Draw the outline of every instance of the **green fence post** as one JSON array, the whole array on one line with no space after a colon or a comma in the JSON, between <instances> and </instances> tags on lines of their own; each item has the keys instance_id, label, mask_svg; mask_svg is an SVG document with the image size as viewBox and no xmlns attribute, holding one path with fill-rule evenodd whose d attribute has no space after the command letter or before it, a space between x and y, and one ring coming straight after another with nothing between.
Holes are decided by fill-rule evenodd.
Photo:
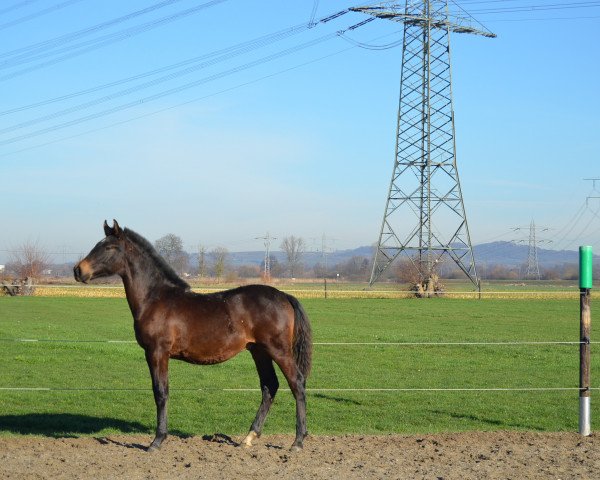
<instances>
[{"instance_id":1,"label":"green fence post","mask_svg":"<svg viewBox=\"0 0 600 480\"><path fill-rule=\"evenodd\" d=\"M592 261L593 255L591 246L580 246L579 251L579 276L580 298L580 374L579 397L580 401L579 420L579 433L584 436L589 436L591 433L590 382L590 344L591 322L590 297L590 291L592 287Z\"/></svg>"}]
</instances>

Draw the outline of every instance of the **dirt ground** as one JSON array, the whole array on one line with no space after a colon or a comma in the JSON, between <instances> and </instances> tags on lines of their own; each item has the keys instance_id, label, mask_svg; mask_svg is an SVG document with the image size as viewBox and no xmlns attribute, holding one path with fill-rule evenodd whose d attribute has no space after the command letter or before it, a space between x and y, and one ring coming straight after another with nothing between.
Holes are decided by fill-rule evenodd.
<instances>
[{"instance_id":1,"label":"dirt ground","mask_svg":"<svg viewBox=\"0 0 600 480\"><path fill-rule=\"evenodd\" d=\"M468 433L413 436L388 435L384 436L311 436L306 439L304 451L297 453L288 451L293 439L288 436L262 436L250 450L237 445L242 438L230 438L224 435L185 438L169 437L159 452L147 453L143 447L151 440L149 436L115 436L100 438L73 438L57 439L38 437L0 438L0 479L102 479L117 478L140 479L255 478L262 479L365 479L551 479L600 479L600 444L595 436L584 438L574 433L495 432L491 433Z\"/></svg>"}]
</instances>

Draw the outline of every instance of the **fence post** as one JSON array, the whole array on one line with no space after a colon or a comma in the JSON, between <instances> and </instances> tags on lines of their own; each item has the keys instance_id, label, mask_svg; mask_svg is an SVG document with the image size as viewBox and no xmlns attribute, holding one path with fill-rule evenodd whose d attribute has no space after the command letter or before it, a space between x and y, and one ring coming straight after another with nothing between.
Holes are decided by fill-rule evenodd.
<instances>
[{"instance_id":1,"label":"fence post","mask_svg":"<svg viewBox=\"0 0 600 480\"><path fill-rule=\"evenodd\" d=\"M579 401L580 403L579 412L579 433L584 436L589 436L591 433L590 384L590 344L591 322L590 297L590 291L592 287L592 246L579 246L579 276L580 298L580 369Z\"/></svg>"}]
</instances>

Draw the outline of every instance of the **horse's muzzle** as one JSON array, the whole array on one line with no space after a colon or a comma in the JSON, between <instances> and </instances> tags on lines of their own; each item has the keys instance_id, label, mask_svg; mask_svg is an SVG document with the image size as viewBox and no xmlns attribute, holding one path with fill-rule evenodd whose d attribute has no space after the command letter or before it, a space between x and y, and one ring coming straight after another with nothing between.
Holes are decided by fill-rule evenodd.
<instances>
[{"instance_id":1,"label":"horse's muzzle","mask_svg":"<svg viewBox=\"0 0 600 480\"><path fill-rule=\"evenodd\" d=\"M87 283L88 279L89 281L89 276L83 274L80 266L79 264L74 267L74 277L77 282Z\"/></svg>"}]
</instances>

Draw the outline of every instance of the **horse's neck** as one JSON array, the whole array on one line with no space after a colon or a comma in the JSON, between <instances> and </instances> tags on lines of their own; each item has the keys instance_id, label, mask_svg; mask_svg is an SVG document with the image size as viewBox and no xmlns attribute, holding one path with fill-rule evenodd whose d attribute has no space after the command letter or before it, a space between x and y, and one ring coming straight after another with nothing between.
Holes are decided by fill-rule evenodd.
<instances>
[{"instance_id":1,"label":"horse's neck","mask_svg":"<svg viewBox=\"0 0 600 480\"><path fill-rule=\"evenodd\" d=\"M122 277L128 302L133 315L136 320L142 315L144 308L148 306L148 299L151 293L164 286L168 286L167 281L156 266L152 265L148 265L143 268L129 262L125 273Z\"/></svg>"}]
</instances>

